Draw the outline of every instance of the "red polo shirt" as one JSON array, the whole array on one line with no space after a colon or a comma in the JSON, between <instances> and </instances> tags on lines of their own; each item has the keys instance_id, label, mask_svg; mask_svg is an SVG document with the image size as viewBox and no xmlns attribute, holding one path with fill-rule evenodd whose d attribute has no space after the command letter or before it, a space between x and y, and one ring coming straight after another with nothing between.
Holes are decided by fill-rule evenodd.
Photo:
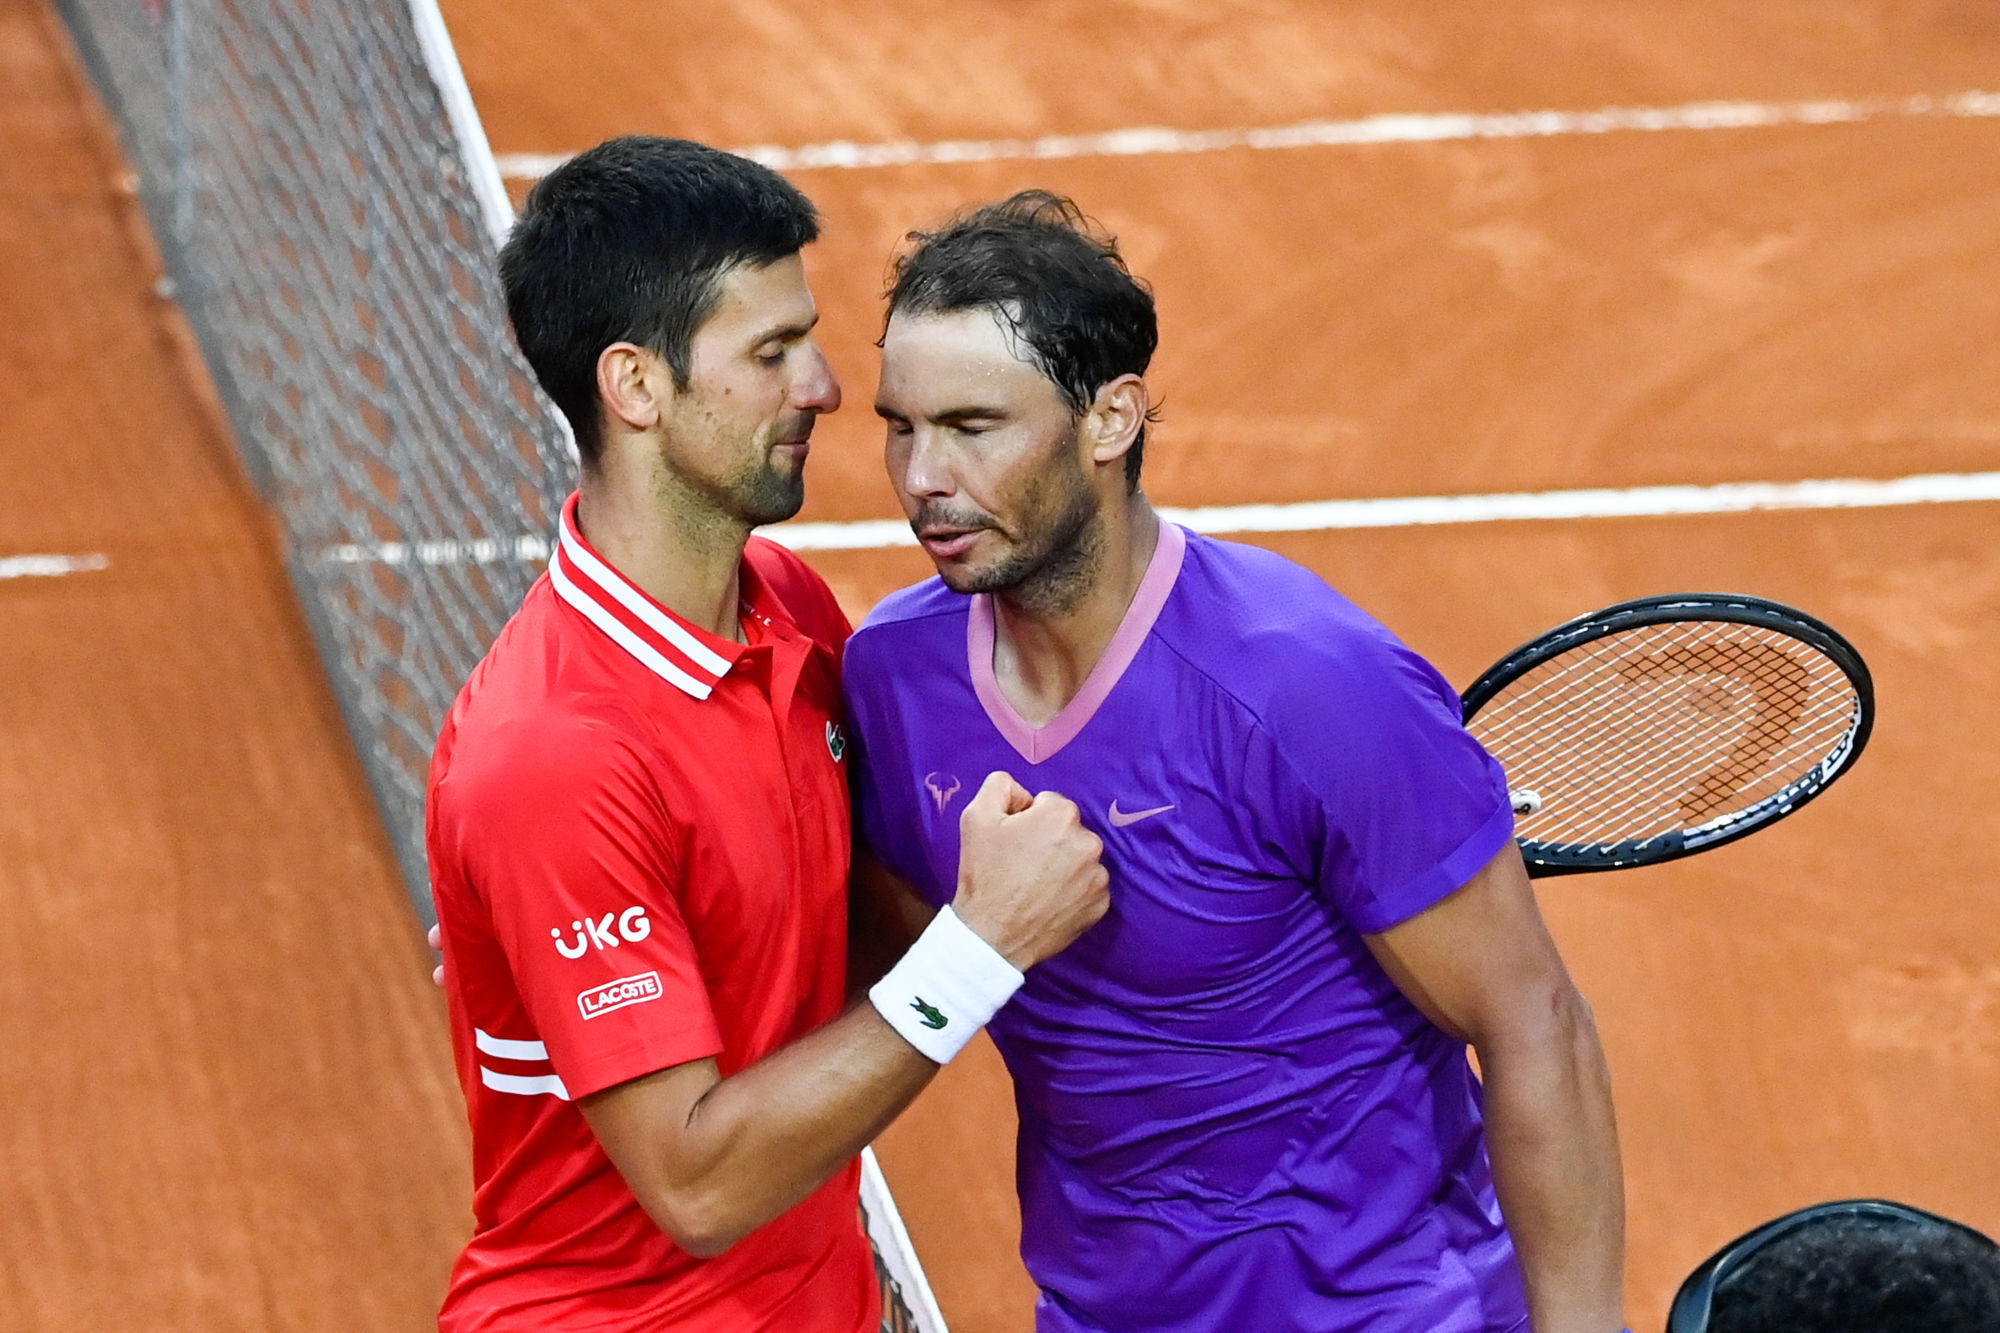
<instances>
[{"instance_id":1,"label":"red polo shirt","mask_svg":"<svg viewBox=\"0 0 2000 1333\"><path fill-rule=\"evenodd\" d=\"M555 557L457 699L437 745L431 776L427 837L455 1052L473 1134L475 1234L456 1265L439 1323L443 1330L700 1330L704 1333L861 1333L880 1324L872 1256L858 1223L858 1165L852 1165L794 1209L711 1261L682 1252L645 1214L590 1132L573 1100L672 1065L715 1056L726 1077L834 1018L844 1002L849 816L837 666L849 627L826 585L788 550L753 537L741 569L745 646L718 638L684 622L619 575L581 539L574 495L565 507Z\"/></svg>"}]
</instances>

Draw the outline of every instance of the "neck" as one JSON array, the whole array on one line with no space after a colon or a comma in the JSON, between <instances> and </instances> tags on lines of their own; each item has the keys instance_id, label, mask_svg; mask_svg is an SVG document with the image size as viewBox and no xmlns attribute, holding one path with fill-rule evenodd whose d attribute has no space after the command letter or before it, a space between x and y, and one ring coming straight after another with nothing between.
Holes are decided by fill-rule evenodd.
<instances>
[{"instance_id":1,"label":"neck","mask_svg":"<svg viewBox=\"0 0 2000 1333\"><path fill-rule=\"evenodd\" d=\"M702 503L663 468L640 470L620 463L608 455L599 468L587 470L581 482L578 523L586 539L624 577L687 622L726 639L741 641L739 569L750 529L739 520Z\"/></svg>"},{"instance_id":2,"label":"neck","mask_svg":"<svg viewBox=\"0 0 2000 1333\"><path fill-rule=\"evenodd\" d=\"M1103 510L1085 537L1082 564L1061 570L1060 591L1040 579L995 595L995 674L1004 692L1026 722L1043 726L1077 695L1115 636L1147 571L1159 539L1159 519L1142 493L1135 493Z\"/></svg>"}]
</instances>

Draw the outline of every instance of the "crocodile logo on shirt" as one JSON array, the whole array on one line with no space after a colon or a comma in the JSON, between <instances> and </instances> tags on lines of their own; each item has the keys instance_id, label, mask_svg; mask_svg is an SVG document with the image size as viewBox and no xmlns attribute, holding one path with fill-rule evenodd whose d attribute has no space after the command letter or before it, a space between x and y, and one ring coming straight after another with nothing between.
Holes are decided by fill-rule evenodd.
<instances>
[{"instance_id":1,"label":"crocodile logo on shirt","mask_svg":"<svg viewBox=\"0 0 2000 1333\"><path fill-rule=\"evenodd\" d=\"M832 759L837 763L842 760L847 746L847 740L841 727L838 723L830 721L825 724L825 734L827 746Z\"/></svg>"},{"instance_id":2,"label":"crocodile logo on shirt","mask_svg":"<svg viewBox=\"0 0 2000 1333\"><path fill-rule=\"evenodd\" d=\"M940 1030L947 1026L948 1018L941 1011L924 1001L921 997L916 997L910 1007L919 1014L923 1025L933 1030Z\"/></svg>"}]
</instances>

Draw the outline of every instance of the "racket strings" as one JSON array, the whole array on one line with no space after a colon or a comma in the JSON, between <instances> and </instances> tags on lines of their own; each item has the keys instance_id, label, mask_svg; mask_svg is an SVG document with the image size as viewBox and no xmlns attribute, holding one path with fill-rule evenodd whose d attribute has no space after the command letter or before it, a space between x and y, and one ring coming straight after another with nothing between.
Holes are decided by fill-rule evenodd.
<instances>
[{"instance_id":1,"label":"racket strings","mask_svg":"<svg viewBox=\"0 0 2000 1333\"><path fill-rule=\"evenodd\" d=\"M1816 649L1777 630L1729 622L1677 622L1614 633L1559 655L1512 682L1473 719L1472 729L1508 772L1512 788L1536 792L1541 806L1518 824L1521 837L1542 842L1588 844L1650 837L1674 830L1722 823L1801 778L1835 749L1859 718L1855 688L1837 664Z\"/></svg>"},{"instance_id":2,"label":"racket strings","mask_svg":"<svg viewBox=\"0 0 2000 1333\"><path fill-rule=\"evenodd\" d=\"M1579 833L1632 827L1635 820L1643 820L1646 834L1703 822L1724 807L1723 794L1755 801L1792 778L1796 758L1815 763L1821 751L1812 742L1826 738L1817 728L1793 745L1776 744L1775 734L1736 734L1726 721L1678 731L1664 728L1644 744L1616 738L1578 745L1569 753L1552 754L1550 763L1534 766L1563 780L1555 785L1570 788L1556 804L1545 803L1551 817L1546 823L1574 826ZM1762 769L1741 762L1745 749Z\"/></svg>"},{"instance_id":3,"label":"racket strings","mask_svg":"<svg viewBox=\"0 0 2000 1333\"><path fill-rule=\"evenodd\" d=\"M1704 727L1678 732L1656 727L1640 735L1629 725L1612 725L1615 719L1646 715L1663 707L1675 690L1674 682L1663 682L1643 690L1601 690L1603 700L1595 707L1577 707L1570 702L1574 689L1549 698L1527 700L1525 706L1547 721L1512 735L1481 735L1483 739L1517 777L1516 785L1528 784L1528 776L1542 777L1544 770L1570 774L1578 781L1608 768L1614 760L1630 770L1658 769L1665 753L1677 748L1693 753L1688 763L1699 763L1702 745L1713 745L1726 719L1713 720ZM1573 802L1565 808L1577 811Z\"/></svg>"},{"instance_id":4,"label":"racket strings","mask_svg":"<svg viewBox=\"0 0 2000 1333\"><path fill-rule=\"evenodd\" d=\"M1537 667L1513 683L1478 715L1476 726L1495 743L1529 745L1546 740L1551 733L1586 728L1614 714L1647 707L1677 687L1671 678L1661 678L1651 689L1620 693L1605 689L1599 672L1615 672L1632 648L1619 643L1618 634L1587 643ZM1580 705L1573 696L1555 707L1533 697L1534 691L1555 689L1586 697Z\"/></svg>"},{"instance_id":5,"label":"racket strings","mask_svg":"<svg viewBox=\"0 0 2000 1333\"><path fill-rule=\"evenodd\" d=\"M1525 780L1551 789L1543 804L1548 816L1523 829L1525 835L1546 839L1597 841L1623 834L1646 836L1715 818L1724 792L1753 804L1792 776L1793 760L1803 759L1808 767L1820 757L1816 741L1840 734L1838 723L1829 731L1814 729L1791 744L1775 744L1780 727L1752 734L1746 747L1725 720L1694 728L1658 730L1648 744L1614 735L1593 745L1587 737L1525 775ZM1745 748L1765 768L1762 775L1739 761ZM1738 761L1731 763L1732 738Z\"/></svg>"},{"instance_id":6,"label":"racket strings","mask_svg":"<svg viewBox=\"0 0 2000 1333\"><path fill-rule=\"evenodd\" d=\"M1601 688L1581 706L1567 700L1556 703L1525 696L1534 677L1533 672L1481 712L1475 725L1489 749L1498 746L1527 750L1544 745L1559 733L1587 733L1617 714L1652 706L1674 689L1676 683L1665 679L1648 690L1635 690L1623 696ZM1536 683L1575 695L1591 682L1584 671L1572 669L1567 673L1575 678L1552 684L1547 677ZM1535 669L1553 675L1552 666ZM1496 718L1493 724L1486 723L1490 714Z\"/></svg>"},{"instance_id":7,"label":"racket strings","mask_svg":"<svg viewBox=\"0 0 2000 1333\"><path fill-rule=\"evenodd\" d=\"M1750 677L1755 697L1752 722L1723 762L1708 770L1680 802L1685 818L1696 823L1727 804L1742 787L1767 771L1769 762L1796 729L1810 696L1810 672L1789 653L1767 644L1725 642L1682 645L1667 651L1628 659L1620 671L1634 679L1669 679L1692 676ZM1715 706L1713 693L1706 688L1692 692L1689 701L1705 711ZM1732 713L1737 706L1733 698L1727 702Z\"/></svg>"},{"instance_id":8,"label":"racket strings","mask_svg":"<svg viewBox=\"0 0 2000 1333\"><path fill-rule=\"evenodd\" d=\"M1648 707L1683 684L1672 672L1632 670L1627 665L1636 658L1671 656L1691 646L1667 641L1651 645L1652 653L1637 651L1627 639L1639 630L1595 640L1537 667L1508 686L1506 693L1478 715L1477 727L1498 744L1540 741L1553 731L1584 729L1611 715ZM1604 688L1606 673L1614 673L1627 679L1651 677L1651 689L1616 691ZM1533 696L1555 690L1588 696L1580 705L1574 697L1565 699L1560 710ZM1682 639L1693 638L1688 627L1676 625L1646 628L1667 631ZM1772 636L1779 647L1789 642L1780 636Z\"/></svg>"},{"instance_id":9,"label":"racket strings","mask_svg":"<svg viewBox=\"0 0 2000 1333\"><path fill-rule=\"evenodd\" d=\"M1691 777L1700 776L1699 766L1691 762L1675 772L1664 772L1656 790L1631 789L1612 799L1580 799L1568 811L1562 827L1523 829L1523 836L1556 841L1599 842L1617 838L1654 836L1667 830L1701 825L1727 816L1714 814L1714 804L1697 804L1684 796L1670 804L1661 798L1664 791L1683 787ZM1728 783L1738 797L1738 810L1783 787L1812 762L1793 772L1775 767L1808 747L1794 746L1791 752L1772 755L1772 768L1758 790L1745 794L1743 782ZM1619 756L1620 763L1646 762L1649 756Z\"/></svg>"}]
</instances>

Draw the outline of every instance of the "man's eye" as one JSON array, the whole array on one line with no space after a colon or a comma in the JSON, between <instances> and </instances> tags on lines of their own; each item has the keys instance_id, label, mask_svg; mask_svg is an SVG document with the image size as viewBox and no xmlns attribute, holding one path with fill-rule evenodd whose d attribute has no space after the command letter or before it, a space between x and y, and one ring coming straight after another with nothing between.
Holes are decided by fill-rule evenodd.
<instances>
[{"instance_id":1,"label":"man's eye","mask_svg":"<svg viewBox=\"0 0 2000 1333\"><path fill-rule=\"evenodd\" d=\"M759 364L769 367L775 367L785 359L785 352L782 348L774 351L755 354L755 359Z\"/></svg>"}]
</instances>

